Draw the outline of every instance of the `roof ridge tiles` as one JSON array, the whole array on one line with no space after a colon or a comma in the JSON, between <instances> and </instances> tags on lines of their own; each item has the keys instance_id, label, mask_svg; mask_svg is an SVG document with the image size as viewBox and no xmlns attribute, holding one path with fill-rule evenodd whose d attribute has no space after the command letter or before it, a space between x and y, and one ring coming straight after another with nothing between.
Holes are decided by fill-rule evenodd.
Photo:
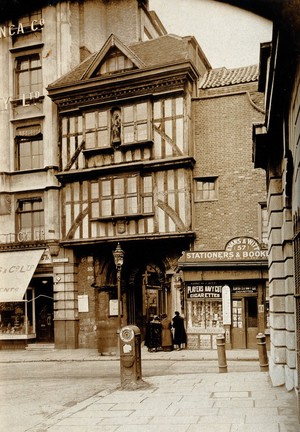
<instances>
[{"instance_id":1,"label":"roof ridge tiles","mask_svg":"<svg viewBox=\"0 0 300 432\"><path fill-rule=\"evenodd\" d=\"M258 65L249 65L227 69L226 67L220 67L212 69L207 71L203 78L202 82L200 84L200 89L207 89L211 88L227 86L237 84L247 83L254 82L258 80Z\"/></svg>"}]
</instances>

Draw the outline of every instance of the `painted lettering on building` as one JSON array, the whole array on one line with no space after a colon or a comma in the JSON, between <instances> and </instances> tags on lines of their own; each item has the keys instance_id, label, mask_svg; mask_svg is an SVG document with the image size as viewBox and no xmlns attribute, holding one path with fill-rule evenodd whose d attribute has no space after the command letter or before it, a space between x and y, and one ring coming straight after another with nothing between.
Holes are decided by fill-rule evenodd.
<instances>
[{"instance_id":1,"label":"painted lettering on building","mask_svg":"<svg viewBox=\"0 0 300 432\"><path fill-rule=\"evenodd\" d=\"M227 244L224 251L188 251L184 252L182 257L180 258L179 262L191 262L214 261L244 261L263 260L267 260L268 256L266 249L261 249L260 245L255 239L248 237L240 237L230 240Z\"/></svg>"},{"instance_id":2,"label":"painted lettering on building","mask_svg":"<svg viewBox=\"0 0 300 432\"><path fill-rule=\"evenodd\" d=\"M197 282L191 282L186 284L186 287L187 299L204 298L221 298L222 292L222 285L216 285L212 282L208 284Z\"/></svg>"},{"instance_id":3,"label":"painted lettering on building","mask_svg":"<svg viewBox=\"0 0 300 432\"><path fill-rule=\"evenodd\" d=\"M31 272L34 270L35 266L30 264L26 265L13 265L9 267L0 267L0 274L11 273L22 273Z\"/></svg>"},{"instance_id":4,"label":"painted lettering on building","mask_svg":"<svg viewBox=\"0 0 300 432\"><path fill-rule=\"evenodd\" d=\"M34 91L36 92L31 92L27 94L24 94L20 95L20 97L16 99L10 96L0 96L0 101L1 107L0 109L5 110L7 110L10 102L18 100L22 100L21 101L22 106L28 106L30 105L40 98L40 96L41 96L39 91Z\"/></svg>"},{"instance_id":5,"label":"painted lettering on building","mask_svg":"<svg viewBox=\"0 0 300 432\"><path fill-rule=\"evenodd\" d=\"M42 18L38 20L32 20L29 26L24 24L20 22L16 25L13 24L8 26L0 26L0 39L8 37L11 37L23 34L25 34L26 29L29 27L32 32L34 32L44 27L45 22L43 18Z\"/></svg>"}]
</instances>

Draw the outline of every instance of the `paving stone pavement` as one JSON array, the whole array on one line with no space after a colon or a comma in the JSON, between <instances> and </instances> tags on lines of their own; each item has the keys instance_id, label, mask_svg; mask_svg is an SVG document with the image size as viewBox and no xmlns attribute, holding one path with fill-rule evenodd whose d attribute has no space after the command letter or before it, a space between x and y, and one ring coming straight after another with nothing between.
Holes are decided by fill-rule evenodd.
<instances>
[{"instance_id":1,"label":"paving stone pavement","mask_svg":"<svg viewBox=\"0 0 300 432\"><path fill-rule=\"evenodd\" d=\"M144 378L135 390L123 390L117 387L105 390L47 419L27 432L174 432L300 432L295 392L287 392L284 387L272 387L268 372L255 371L249 372L231 372L229 367L228 373L205 373L157 376ZM57 350L49 349L40 349L13 351L0 351L0 363L84 361L119 361L118 356L102 356L95 350L82 349L76 350ZM185 350L181 351L150 353L142 346L141 360L217 360L217 350ZM226 352L227 360L236 361L242 360L258 362L258 350L231 350Z\"/></svg>"},{"instance_id":2,"label":"paving stone pavement","mask_svg":"<svg viewBox=\"0 0 300 432\"><path fill-rule=\"evenodd\" d=\"M36 427L29 430L33 432L146 432L299 432L295 393L286 391L283 387L272 387L268 372L234 372L230 373L210 373L151 377L141 381L141 385L136 390L123 390L119 388L102 392L58 414Z\"/></svg>"}]
</instances>

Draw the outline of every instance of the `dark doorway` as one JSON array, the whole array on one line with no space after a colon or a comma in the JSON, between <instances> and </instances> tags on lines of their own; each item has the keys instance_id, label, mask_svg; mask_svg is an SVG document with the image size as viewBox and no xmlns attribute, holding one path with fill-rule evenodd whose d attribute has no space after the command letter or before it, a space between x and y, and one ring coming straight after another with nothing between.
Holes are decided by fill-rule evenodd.
<instances>
[{"instance_id":1,"label":"dark doorway","mask_svg":"<svg viewBox=\"0 0 300 432\"><path fill-rule=\"evenodd\" d=\"M144 338L147 322L151 320L154 315L159 315L164 312L164 274L158 266L151 264L149 264L144 267L134 272L134 276L131 281L127 295L128 324L133 324L139 327L142 334L142 338Z\"/></svg>"},{"instance_id":2,"label":"dark doorway","mask_svg":"<svg viewBox=\"0 0 300 432\"><path fill-rule=\"evenodd\" d=\"M39 279L35 286L36 287L35 292L36 297L35 301L36 323L36 328L37 342L51 343L54 342L53 304L53 282L52 278L46 278L44 279Z\"/></svg>"}]
</instances>

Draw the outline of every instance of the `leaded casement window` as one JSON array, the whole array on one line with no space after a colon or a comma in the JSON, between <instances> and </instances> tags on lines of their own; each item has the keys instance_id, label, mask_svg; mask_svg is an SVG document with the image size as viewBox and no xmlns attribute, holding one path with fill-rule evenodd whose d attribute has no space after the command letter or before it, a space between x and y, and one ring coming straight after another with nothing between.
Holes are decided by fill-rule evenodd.
<instances>
[{"instance_id":1,"label":"leaded casement window","mask_svg":"<svg viewBox=\"0 0 300 432\"><path fill-rule=\"evenodd\" d=\"M27 170L38 169L43 168L44 162L43 136L40 124L32 124L34 125L23 126L17 127L15 135L16 155L17 155L16 168L18 170Z\"/></svg>"},{"instance_id":2,"label":"leaded casement window","mask_svg":"<svg viewBox=\"0 0 300 432\"><path fill-rule=\"evenodd\" d=\"M83 125L83 136L85 143L85 149L106 148L114 145L117 141L118 145L137 143L146 141L150 139L150 129L151 115L150 104L147 102L140 103L89 112L84 112Z\"/></svg>"},{"instance_id":3,"label":"leaded casement window","mask_svg":"<svg viewBox=\"0 0 300 432\"><path fill-rule=\"evenodd\" d=\"M98 111L86 112L84 116L85 140L85 149L107 147L111 145L110 132L110 110L104 110Z\"/></svg>"},{"instance_id":4,"label":"leaded casement window","mask_svg":"<svg viewBox=\"0 0 300 432\"><path fill-rule=\"evenodd\" d=\"M129 69L132 69L134 66L132 62L129 58L125 57L123 53L116 49L117 50L111 50L109 54L106 56L105 60L100 67L99 72L97 73L98 77L100 75L110 74L118 72L122 72Z\"/></svg>"},{"instance_id":5,"label":"leaded casement window","mask_svg":"<svg viewBox=\"0 0 300 432\"><path fill-rule=\"evenodd\" d=\"M16 222L18 234L18 241L44 240L44 209L43 202L41 197L36 197L34 198L26 198L18 200L16 214Z\"/></svg>"},{"instance_id":6,"label":"leaded casement window","mask_svg":"<svg viewBox=\"0 0 300 432\"><path fill-rule=\"evenodd\" d=\"M136 174L129 174L122 176L111 176L100 179L91 183L92 218L102 218L122 216L133 216L143 213L150 213L153 211L152 188L152 180L151 176L148 176L141 178Z\"/></svg>"},{"instance_id":7,"label":"leaded casement window","mask_svg":"<svg viewBox=\"0 0 300 432\"><path fill-rule=\"evenodd\" d=\"M210 201L217 200L218 198L218 186L217 177L206 177L202 178L196 178L195 181L195 202L206 201Z\"/></svg>"},{"instance_id":8,"label":"leaded casement window","mask_svg":"<svg viewBox=\"0 0 300 432\"><path fill-rule=\"evenodd\" d=\"M24 98L28 99L29 98L38 97L39 94L42 94L42 68L41 57L40 53L34 53L20 56L15 59L15 96L19 99Z\"/></svg>"},{"instance_id":9,"label":"leaded casement window","mask_svg":"<svg viewBox=\"0 0 300 432\"><path fill-rule=\"evenodd\" d=\"M125 144L149 140L149 111L148 104L145 102L134 105L125 106L122 111L123 139L123 143Z\"/></svg>"}]
</instances>

